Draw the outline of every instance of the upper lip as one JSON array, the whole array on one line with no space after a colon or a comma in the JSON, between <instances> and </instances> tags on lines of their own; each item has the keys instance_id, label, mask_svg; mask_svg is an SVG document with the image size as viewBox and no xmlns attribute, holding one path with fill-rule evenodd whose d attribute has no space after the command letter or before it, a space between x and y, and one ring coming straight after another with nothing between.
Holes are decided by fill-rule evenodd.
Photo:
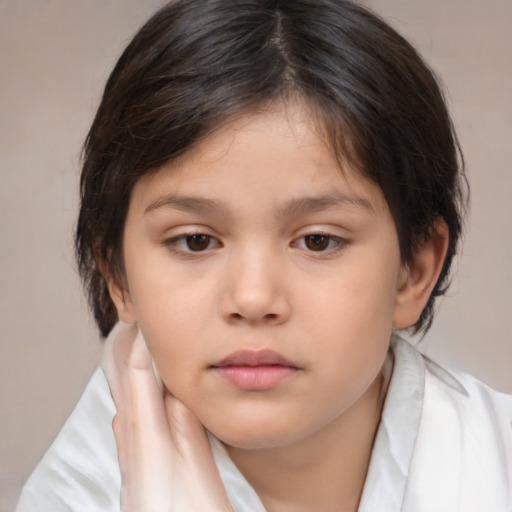
<instances>
[{"instance_id":1,"label":"upper lip","mask_svg":"<svg viewBox=\"0 0 512 512\"><path fill-rule=\"evenodd\" d=\"M273 365L278 365L290 367L296 367L294 364L276 352L268 349L261 350L241 350L234 352L211 366L216 367L239 366L247 366L251 367Z\"/></svg>"}]
</instances>

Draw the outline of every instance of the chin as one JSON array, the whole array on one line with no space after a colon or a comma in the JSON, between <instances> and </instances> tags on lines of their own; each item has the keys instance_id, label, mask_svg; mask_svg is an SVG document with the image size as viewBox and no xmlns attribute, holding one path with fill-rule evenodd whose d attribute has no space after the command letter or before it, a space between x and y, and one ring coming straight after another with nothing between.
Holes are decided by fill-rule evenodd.
<instances>
[{"instance_id":1,"label":"chin","mask_svg":"<svg viewBox=\"0 0 512 512\"><path fill-rule=\"evenodd\" d=\"M262 450L276 448L290 444L289 436L262 435L254 433L249 436L229 436L217 435L213 433L224 445L241 450Z\"/></svg>"},{"instance_id":2,"label":"chin","mask_svg":"<svg viewBox=\"0 0 512 512\"><path fill-rule=\"evenodd\" d=\"M227 446L239 449L251 450L276 448L292 444L307 435L302 432L295 432L290 422L283 423L274 418L266 421L249 421L241 423L232 421L229 425L215 425L208 429L211 433Z\"/></svg>"}]
</instances>

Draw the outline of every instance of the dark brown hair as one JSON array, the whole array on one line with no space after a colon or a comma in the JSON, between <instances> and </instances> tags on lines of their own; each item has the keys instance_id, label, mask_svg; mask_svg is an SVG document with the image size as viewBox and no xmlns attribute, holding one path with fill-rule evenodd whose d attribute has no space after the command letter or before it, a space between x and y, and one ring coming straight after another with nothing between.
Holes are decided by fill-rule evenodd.
<instances>
[{"instance_id":1,"label":"dark brown hair","mask_svg":"<svg viewBox=\"0 0 512 512\"><path fill-rule=\"evenodd\" d=\"M104 95L84 146L80 212L76 232L76 251L80 273L87 289L90 304L101 333L106 336L118 318L99 267L99 261L119 278L123 274L122 238L132 188L140 178L187 151L228 118L268 102L291 95L300 97L316 113L328 143L340 158L348 158L364 176L376 183L384 194L396 224L402 260L410 264L419 245L434 234L436 220L444 218L449 230L449 248L440 278L414 330L426 330L431 325L435 297L443 294L461 231L461 215L465 202L463 188L465 182L457 140L436 77L409 43L373 13L359 5L345 0L174 0L163 7L138 32L122 54L106 84Z\"/></svg>"}]
</instances>

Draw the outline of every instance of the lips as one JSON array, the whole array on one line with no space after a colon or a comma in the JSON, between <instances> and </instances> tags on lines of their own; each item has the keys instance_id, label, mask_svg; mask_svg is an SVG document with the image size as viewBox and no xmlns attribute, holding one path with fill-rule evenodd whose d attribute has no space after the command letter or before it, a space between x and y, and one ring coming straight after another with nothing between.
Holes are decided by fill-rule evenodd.
<instances>
[{"instance_id":1,"label":"lips","mask_svg":"<svg viewBox=\"0 0 512 512\"><path fill-rule=\"evenodd\" d=\"M233 353L219 362L213 365L215 367L240 366L244 366L253 367L257 366L278 365L291 367L295 367L292 363L279 354L271 350L262 350L256 351L242 350Z\"/></svg>"},{"instance_id":2,"label":"lips","mask_svg":"<svg viewBox=\"0 0 512 512\"><path fill-rule=\"evenodd\" d=\"M246 391L265 391L276 387L283 381L291 377L297 373L299 368L279 354L271 350L252 351L242 350L233 353L219 362L212 365L212 369L233 386Z\"/></svg>"}]
</instances>

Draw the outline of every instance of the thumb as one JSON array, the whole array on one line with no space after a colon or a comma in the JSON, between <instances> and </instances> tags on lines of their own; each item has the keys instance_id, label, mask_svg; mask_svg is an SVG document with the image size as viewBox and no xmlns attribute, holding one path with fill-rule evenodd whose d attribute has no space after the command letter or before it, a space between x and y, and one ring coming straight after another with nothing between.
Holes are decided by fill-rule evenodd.
<instances>
[{"instance_id":1,"label":"thumb","mask_svg":"<svg viewBox=\"0 0 512 512\"><path fill-rule=\"evenodd\" d=\"M177 458L176 465L180 465L180 470L175 473L183 475L184 479L180 484L182 491L198 503L209 504L208 510L216 511L233 511L230 504L214 459L210 443L204 427L190 409L166 391L164 401L172 440Z\"/></svg>"}]
</instances>

